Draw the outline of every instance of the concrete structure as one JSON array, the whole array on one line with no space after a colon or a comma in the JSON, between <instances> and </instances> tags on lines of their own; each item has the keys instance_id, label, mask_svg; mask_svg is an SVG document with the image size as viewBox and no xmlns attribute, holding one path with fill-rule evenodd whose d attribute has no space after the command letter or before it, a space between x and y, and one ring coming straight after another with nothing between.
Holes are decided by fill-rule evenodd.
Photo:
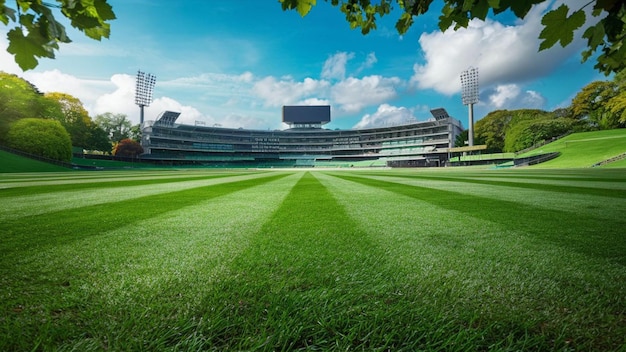
<instances>
[{"instance_id":1,"label":"concrete structure","mask_svg":"<svg viewBox=\"0 0 626 352\"><path fill-rule=\"evenodd\" d=\"M329 114L327 119L323 111L331 111L321 108L306 110L305 115L311 112L321 112L321 119L301 118L289 114L299 110L287 111L287 122L292 128L274 131L241 129L179 124L174 123L181 113L167 111L161 114L156 121L148 121L142 127L142 144L145 153L142 158L170 164L198 164L208 166L247 166L266 167L329 166L364 165L397 167L442 166L449 158L448 148L453 147L456 137L463 129L461 123L447 114L444 109L436 109L432 111L434 118L428 121L381 127L345 130L331 130L320 127L331 119Z\"/></svg>"}]
</instances>

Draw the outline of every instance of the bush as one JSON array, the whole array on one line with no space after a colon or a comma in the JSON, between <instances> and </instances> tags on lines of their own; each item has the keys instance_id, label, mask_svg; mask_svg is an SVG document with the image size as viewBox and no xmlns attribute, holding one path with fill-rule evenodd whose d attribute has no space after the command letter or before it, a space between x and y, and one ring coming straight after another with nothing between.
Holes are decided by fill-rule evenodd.
<instances>
[{"instance_id":1,"label":"bush","mask_svg":"<svg viewBox=\"0 0 626 352\"><path fill-rule=\"evenodd\" d=\"M12 148L28 153L59 161L70 162L72 155L72 146L70 136L63 126L59 122L55 120L35 118L24 118L12 123L7 134L7 145Z\"/></svg>"},{"instance_id":2,"label":"bush","mask_svg":"<svg viewBox=\"0 0 626 352\"><path fill-rule=\"evenodd\" d=\"M137 142L131 139L127 138L122 140L114 147L113 153L115 156L126 157L130 157L134 158L139 156L144 152L143 147Z\"/></svg>"}]
</instances>

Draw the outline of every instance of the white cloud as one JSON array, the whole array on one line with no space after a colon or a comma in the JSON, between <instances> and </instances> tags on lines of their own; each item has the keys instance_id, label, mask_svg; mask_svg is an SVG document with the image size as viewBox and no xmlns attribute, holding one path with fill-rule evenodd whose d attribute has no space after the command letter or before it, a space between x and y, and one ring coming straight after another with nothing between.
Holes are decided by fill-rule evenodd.
<instances>
[{"instance_id":1,"label":"white cloud","mask_svg":"<svg viewBox=\"0 0 626 352\"><path fill-rule=\"evenodd\" d=\"M541 18L545 12L548 2L533 7L524 20L509 26L490 20L484 21L472 20L467 28L456 31L450 29L442 33L438 31L421 35L419 40L426 62L422 65L416 63L411 81L418 89L433 89L438 92L449 95L459 92L461 88L459 76L461 72L471 66L478 67L480 71L480 85L485 88L494 85L527 82L547 74L559 66L562 61L575 54L585 45L579 34L570 46L563 48L558 45L548 50L538 52L540 41L537 37L542 29ZM570 8L579 8L574 4L569 4Z\"/></svg>"},{"instance_id":2,"label":"white cloud","mask_svg":"<svg viewBox=\"0 0 626 352\"><path fill-rule=\"evenodd\" d=\"M20 75L33 84L42 92L60 92L69 94L79 99L92 117L108 112L116 114L124 114L135 124L139 123L140 117L139 107L135 103L135 77L127 74L117 74L112 76L109 81L85 80L71 75L65 74L58 70L38 72L29 71ZM195 108L186 106L171 98L165 97L158 97L149 106L144 108L144 120L155 120L160 113L166 110L181 112L180 121L193 124L196 120L212 122L210 118L205 116Z\"/></svg>"},{"instance_id":3,"label":"white cloud","mask_svg":"<svg viewBox=\"0 0 626 352\"><path fill-rule=\"evenodd\" d=\"M354 58L354 53L340 52L331 56L326 60L322 69L321 75L322 79L331 80L335 79L339 80L343 80L346 75L346 65L348 61Z\"/></svg>"},{"instance_id":4,"label":"white cloud","mask_svg":"<svg viewBox=\"0 0 626 352\"><path fill-rule=\"evenodd\" d=\"M331 103L330 101L326 99L310 98L308 99L306 99L298 103L298 105L312 106L327 105L331 105Z\"/></svg>"},{"instance_id":5,"label":"white cloud","mask_svg":"<svg viewBox=\"0 0 626 352\"><path fill-rule=\"evenodd\" d=\"M387 104L383 104L378 107L376 112L372 114L366 114L361 119L353 128L357 129L384 126L387 125L395 125L403 123L412 122L416 121L416 119L411 111L404 107L398 107Z\"/></svg>"},{"instance_id":6,"label":"white cloud","mask_svg":"<svg viewBox=\"0 0 626 352\"><path fill-rule=\"evenodd\" d=\"M14 74L18 74L18 75L22 73L22 71L16 63L15 64L14 56L8 53L6 49L8 46L8 42L6 36L6 31L0 31L0 71L5 71L3 72Z\"/></svg>"},{"instance_id":7,"label":"white cloud","mask_svg":"<svg viewBox=\"0 0 626 352\"><path fill-rule=\"evenodd\" d=\"M253 73L247 71L238 75L233 75L218 73L204 73L197 76L189 77L183 77L163 82L161 83L168 86L182 87L180 86L190 86L194 87L211 86L220 83L251 83L254 79Z\"/></svg>"},{"instance_id":8,"label":"white cloud","mask_svg":"<svg viewBox=\"0 0 626 352\"><path fill-rule=\"evenodd\" d=\"M19 75L37 87L40 91L45 93L52 92L59 92L69 94L79 99L85 108L90 113L94 114L94 103L97 98L115 87L110 81L80 79L74 76L66 74L57 69L53 70L40 72L34 71L28 71Z\"/></svg>"},{"instance_id":9,"label":"white cloud","mask_svg":"<svg viewBox=\"0 0 626 352\"><path fill-rule=\"evenodd\" d=\"M506 85L500 85L494 88L492 93L488 93L488 104L495 109L517 109L522 108L535 109L539 109L543 108L547 100L537 92L528 90L522 92L522 89L518 85L512 84L508 84Z\"/></svg>"},{"instance_id":10,"label":"white cloud","mask_svg":"<svg viewBox=\"0 0 626 352\"><path fill-rule=\"evenodd\" d=\"M328 81L306 78L301 82L297 82L288 77L278 80L275 77L269 76L258 81L253 85L252 92L256 97L260 98L264 101L264 105L268 107L279 107L285 105L291 105L301 100L309 98L313 98L327 95L326 91L330 85Z\"/></svg>"},{"instance_id":11,"label":"white cloud","mask_svg":"<svg viewBox=\"0 0 626 352\"><path fill-rule=\"evenodd\" d=\"M364 77L360 79L351 77L334 85L331 89L331 98L334 104L342 111L348 113L357 113L365 107L380 104L396 98L398 95L397 89L403 85L403 81L396 77L387 78L376 75Z\"/></svg>"},{"instance_id":12,"label":"white cloud","mask_svg":"<svg viewBox=\"0 0 626 352\"><path fill-rule=\"evenodd\" d=\"M373 67L376 62L377 64L378 59L373 51L366 56L365 60L357 70L356 75L365 70Z\"/></svg>"},{"instance_id":13,"label":"white cloud","mask_svg":"<svg viewBox=\"0 0 626 352\"><path fill-rule=\"evenodd\" d=\"M519 94L521 90L520 90L519 86L512 84L507 85L503 85L496 87L495 92L489 96L489 103L498 109L500 109L507 105L510 101L516 98Z\"/></svg>"}]
</instances>

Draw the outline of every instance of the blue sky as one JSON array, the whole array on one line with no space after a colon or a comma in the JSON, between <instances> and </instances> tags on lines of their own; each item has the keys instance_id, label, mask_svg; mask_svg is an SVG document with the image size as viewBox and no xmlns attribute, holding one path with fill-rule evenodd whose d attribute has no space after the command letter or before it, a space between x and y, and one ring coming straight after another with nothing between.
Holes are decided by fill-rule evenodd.
<instances>
[{"instance_id":1,"label":"blue sky","mask_svg":"<svg viewBox=\"0 0 626 352\"><path fill-rule=\"evenodd\" d=\"M66 25L72 44L62 46L55 60L43 59L35 70L22 72L6 52L6 28L0 28L0 70L24 77L44 92L55 91L69 93L80 99L92 116L106 112L126 114L136 124L139 120L139 109L134 103L135 74L140 70L157 76L153 103L146 109L145 120L154 120L164 109L181 112L179 122L238 128L267 129L285 128L281 121L281 106L286 105L331 105L332 122L326 127L344 129L394 124L415 119L423 121L431 117L430 109L443 107L467 127L467 108L461 103L459 74L470 67L478 67L480 74L480 103L475 106L475 120L494 110L527 108L551 110L569 105L575 94L591 81L608 79L593 69L593 60L582 65L580 53L585 46L578 33L573 44L564 49L558 46L538 54L541 15L564 1L536 5L523 21L506 14L471 23L467 30L439 32L436 21L442 4L434 4L427 15L419 17L409 32L400 37L393 26L401 11L397 5L393 13L378 23L378 29L365 36L358 30L351 30L342 13L325 1L318 0L318 4L304 19L295 11L283 12L278 0L203 1L109 0L118 18L112 22L111 38L97 43ZM586 1L573 0L566 3L572 8L581 7Z\"/></svg>"}]
</instances>

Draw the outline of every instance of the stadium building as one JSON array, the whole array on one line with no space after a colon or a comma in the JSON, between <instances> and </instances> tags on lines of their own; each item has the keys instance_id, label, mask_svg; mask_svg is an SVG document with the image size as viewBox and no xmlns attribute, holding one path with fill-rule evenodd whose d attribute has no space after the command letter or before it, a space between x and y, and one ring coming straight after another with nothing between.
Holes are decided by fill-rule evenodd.
<instances>
[{"instance_id":1,"label":"stadium building","mask_svg":"<svg viewBox=\"0 0 626 352\"><path fill-rule=\"evenodd\" d=\"M330 119L330 106L283 106L283 120L290 128L283 130L252 130L180 124L175 123L181 113L168 111L164 112L154 121L148 121L142 125L142 145L145 151L141 158L171 164L196 164L208 166L302 167L327 166L381 166L398 167L443 166L449 158L449 148L453 147L456 137L463 129L461 123L448 115L445 109L430 110L433 117L429 121L363 129L333 130L322 128Z\"/></svg>"}]
</instances>

